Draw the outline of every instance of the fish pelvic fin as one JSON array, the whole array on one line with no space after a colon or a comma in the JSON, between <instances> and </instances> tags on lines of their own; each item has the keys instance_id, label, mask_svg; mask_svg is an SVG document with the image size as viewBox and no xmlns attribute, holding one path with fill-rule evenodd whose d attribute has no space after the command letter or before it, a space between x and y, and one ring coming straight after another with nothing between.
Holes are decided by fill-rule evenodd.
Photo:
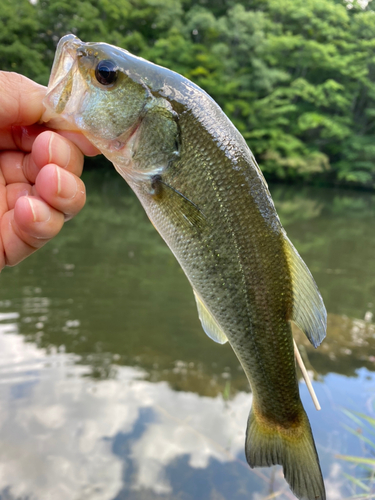
<instances>
[{"instance_id":1,"label":"fish pelvic fin","mask_svg":"<svg viewBox=\"0 0 375 500\"><path fill-rule=\"evenodd\" d=\"M222 344L226 343L228 340L225 334L216 320L212 315L203 302L195 290L194 291L194 295L196 300L199 318L201 322L203 329L208 337L209 337L216 342Z\"/></svg>"},{"instance_id":2,"label":"fish pelvic fin","mask_svg":"<svg viewBox=\"0 0 375 500\"><path fill-rule=\"evenodd\" d=\"M315 281L306 265L289 239L285 234L284 241L284 247L292 281L293 291L293 309L291 318L296 324L305 334L314 347L318 347L326 336L327 318L326 310L321 296Z\"/></svg>"},{"instance_id":3,"label":"fish pelvic fin","mask_svg":"<svg viewBox=\"0 0 375 500\"><path fill-rule=\"evenodd\" d=\"M255 411L253 407L250 413L246 434L246 442L245 446L246 458L251 468L280 464L283 468L284 476L295 496L302 500L325 500L326 496L324 484L314 440L308 418L303 408L301 406L301 416L298 423L294 422L286 428L274 423L270 424Z\"/></svg>"}]
</instances>

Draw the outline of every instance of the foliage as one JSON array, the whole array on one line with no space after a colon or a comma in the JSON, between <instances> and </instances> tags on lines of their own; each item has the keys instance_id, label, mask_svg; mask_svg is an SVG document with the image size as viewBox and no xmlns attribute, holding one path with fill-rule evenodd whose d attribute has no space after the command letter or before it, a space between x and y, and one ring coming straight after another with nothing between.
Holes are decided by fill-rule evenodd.
<instances>
[{"instance_id":1,"label":"foliage","mask_svg":"<svg viewBox=\"0 0 375 500\"><path fill-rule=\"evenodd\" d=\"M182 73L202 87L218 102L247 140L268 178L319 180L332 183L350 183L375 188L375 13L372 4L345 0L169 0L41 0L31 3L27 0L3 0L0 15L0 65L2 69L18 71L46 85L57 40L70 31L86 41L104 41L124 47L136 54Z\"/></svg>"}]
</instances>

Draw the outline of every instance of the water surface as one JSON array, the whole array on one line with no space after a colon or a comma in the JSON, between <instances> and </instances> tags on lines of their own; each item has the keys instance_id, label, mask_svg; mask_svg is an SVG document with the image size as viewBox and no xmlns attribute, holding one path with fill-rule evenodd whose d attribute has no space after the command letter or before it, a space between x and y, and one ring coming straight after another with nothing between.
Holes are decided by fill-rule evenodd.
<instances>
[{"instance_id":1,"label":"water surface","mask_svg":"<svg viewBox=\"0 0 375 500\"><path fill-rule=\"evenodd\" d=\"M249 470L243 452L245 427L252 398L247 381L229 345L216 345L201 330L191 289L176 261L145 216L137 200L120 177L102 172L87 174L88 204L80 216L68 223L59 237L19 266L2 271L0 297L0 500L173 500L230 500L293 499L279 468ZM327 340L315 351L300 331L294 331L323 409L316 412L302 380L299 387L313 429L330 500L340 500L360 491L343 473L361 477L361 472L338 458L336 454L370 456L369 448L346 428L355 426L342 409L356 410L373 416L375 343L375 326L372 320L375 307L375 197L371 194L337 190L270 186L275 203L287 233L313 272L329 312Z\"/></svg>"}]
</instances>

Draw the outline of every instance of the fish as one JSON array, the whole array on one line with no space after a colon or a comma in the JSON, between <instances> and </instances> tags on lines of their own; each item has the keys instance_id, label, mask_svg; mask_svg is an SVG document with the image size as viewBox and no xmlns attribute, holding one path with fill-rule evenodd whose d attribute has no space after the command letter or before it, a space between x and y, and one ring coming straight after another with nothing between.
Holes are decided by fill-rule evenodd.
<instances>
[{"instance_id":1,"label":"fish","mask_svg":"<svg viewBox=\"0 0 375 500\"><path fill-rule=\"evenodd\" d=\"M250 467L282 465L285 478L296 497L305 500L325 500L326 496L319 460L310 424L300 398L291 328L292 320L304 333L315 348L325 338L327 317L324 303L311 273L289 239L279 219L265 179L247 143L216 102L203 90L181 75L106 43L85 43L70 33L59 40L44 103L46 110L42 120L52 127L80 131L107 157L136 194L152 223L174 254L191 284L203 330L213 341L223 344L228 341L237 357L250 383L253 399L246 430L245 455Z\"/></svg>"}]
</instances>

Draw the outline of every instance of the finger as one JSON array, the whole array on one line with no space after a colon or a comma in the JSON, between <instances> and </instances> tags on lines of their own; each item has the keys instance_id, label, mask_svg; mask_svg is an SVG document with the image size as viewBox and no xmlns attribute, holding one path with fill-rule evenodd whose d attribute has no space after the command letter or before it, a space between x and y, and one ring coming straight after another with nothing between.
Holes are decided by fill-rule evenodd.
<instances>
[{"instance_id":1,"label":"finger","mask_svg":"<svg viewBox=\"0 0 375 500\"><path fill-rule=\"evenodd\" d=\"M28 176L31 180L36 178L41 168L48 164L53 163L73 173L79 177L82 173L84 158L82 151L74 144L70 141L56 133L51 131L46 131L39 135L33 144L32 153L32 161L30 165L33 169L34 166L38 169L33 171Z\"/></svg>"},{"instance_id":2,"label":"finger","mask_svg":"<svg viewBox=\"0 0 375 500\"><path fill-rule=\"evenodd\" d=\"M14 183L7 186L6 191L6 202L7 210L13 209L18 199L23 196L30 196L35 195L35 188L28 183L22 183Z\"/></svg>"},{"instance_id":3,"label":"finger","mask_svg":"<svg viewBox=\"0 0 375 500\"><path fill-rule=\"evenodd\" d=\"M12 151L6 151L0 152L0 165L1 171L7 184L29 182L33 184L42 167L49 163L54 163L72 172L79 177L82 173L84 158L83 154L77 146L65 138L54 132L50 131L44 131L36 137L32 146L32 153L25 155L24 153Z\"/></svg>"},{"instance_id":4,"label":"finger","mask_svg":"<svg viewBox=\"0 0 375 500\"><path fill-rule=\"evenodd\" d=\"M29 181L26 177L24 173L24 162L31 162L31 157L22 152L14 151L4 151L0 153L0 169L2 176L4 180L4 184L8 185L14 183L29 183ZM33 170L31 166L27 166L26 170Z\"/></svg>"},{"instance_id":5,"label":"finger","mask_svg":"<svg viewBox=\"0 0 375 500\"><path fill-rule=\"evenodd\" d=\"M37 198L29 197L22 197L17 200L14 209L4 214L1 220L1 229L3 246L5 258L5 264L12 266L18 263L46 243L60 231L64 222L64 217L62 213L50 207L43 201Z\"/></svg>"},{"instance_id":6,"label":"finger","mask_svg":"<svg viewBox=\"0 0 375 500\"><path fill-rule=\"evenodd\" d=\"M44 107L42 101L46 92L46 88L16 73L0 71L0 86L1 90L0 97L0 120L1 126L5 128L14 125L21 125L26 126L31 125L39 121L44 111Z\"/></svg>"},{"instance_id":7,"label":"finger","mask_svg":"<svg viewBox=\"0 0 375 500\"><path fill-rule=\"evenodd\" d=\"M7 203L7 192L6 187L2 184L0 184L0 220L1 218L5 212L9 210ZM1 237L0 240L1 242ZM0 252L1 254L1 249Z\"/></svg>"},{"instance_id":8,"label":"finger","mask_svg":"<svg viewBox=\"0 0 375 500\"><path fill-rule=\"evenodd\" d=\"M7 128L3 128L1 123L0 134L0 150L15 150L13 149L29 152L31 151L32 145L37 136L43 131L47 128L44 126L35 124L30 126L12 126Z\"/></svg>"},{"instance_id":9,"label":"finger","mask_svg":"<svg viewBox=\"0 0 375 500\"><path fill-rule=\"evenodd\" d=\"M47 164L53 163L79 176L81 175L84 161L84 156L77 146L55 132L49 131L45 131L36 138L32 148L32 153L23 157L22 168L24 178L31 183L35 183L36 178L43 167ZM14 172L8 162L3 170L4 175L8 183L15 182ZM18 176L16 182L22 182Z\"/></svg>"},{"instance_id":10,"label":"finger","mask_svg":"<svg viewBox=\"0 0 375 500\"><path fill-rule=\"evenodd\" d=\"M95 156L102 153L84 136L84 135L78 132L74 131L69 131L63 130L65 131L58 131L60 135L68 139L72 142L75 143L85 156Z\"/></svg>"},{"instance_id":11,"label":"finger","mask_svg":"<svg viewBox=\"0 0 375 500\"><path fill-rule=\"evenodd\" d=\"M69 220L79 212L83 208L86 199L85 188L84 184L80 178L56 165L51 164L45 166L40 172L36 179L35 187L37 195L39 196L51 206L65 215L65 220Z\"/></svg>"}]
</instances>

